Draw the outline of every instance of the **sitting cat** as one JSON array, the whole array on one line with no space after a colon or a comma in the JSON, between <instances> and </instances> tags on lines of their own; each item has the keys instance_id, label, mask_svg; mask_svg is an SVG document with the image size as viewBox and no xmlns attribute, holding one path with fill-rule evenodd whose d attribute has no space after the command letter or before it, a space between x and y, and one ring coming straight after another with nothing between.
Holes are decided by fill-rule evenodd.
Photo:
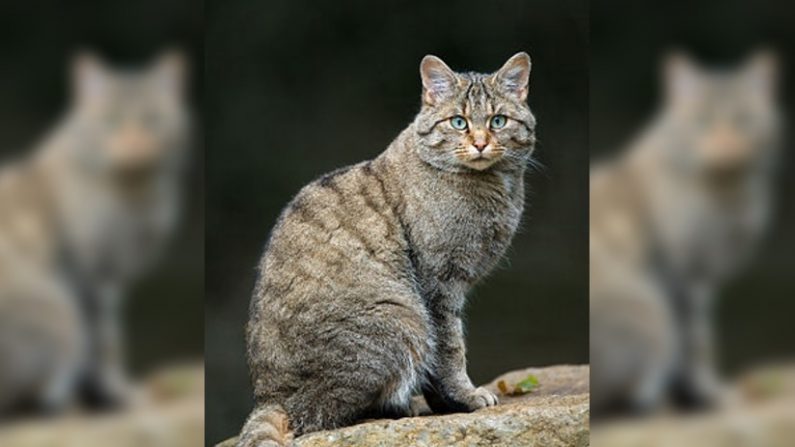
<instances>
[{"instance_id":1,"label":"sitting cat","mask_svg":"<svg viewBox=\"0 0 795 447\"><path fill-rule=\"evenodd\" d=\"M688 406L701 406L719 402L722 394L713 356L711 312L715 291L745 263L766 228L772 193L773 168L778 146L778 118L774 90L775 64L771 55L760 53L744 66L732 71L711 71L700 68L681 54L667 60L665 103L658 117L626 153L591 170L590 217L591 386L594 415L617 409L652 410L668 400Z\"/></svg>"},{"instance_id":2,"label":"sitting cat","mask_svg":"<svg viewBox=\"0 0 795 447\"><path fill-rule=\"evenodd\" d=\"M476 388L467 375L462 315L466 292L493 269L506 250L519 223L524 205L524 173L534 149L536 121L526 103L530 65L528 54L518 53L494 74L455 73L437 57L427 56L421 61L422 107L414 121L375 159L337 170L305 186L283 211L274 228L259 267L247 329L248 359L257 404L241 431L239 447L282 445L295 435L347 425L364 416L407 416L413 391L420 388L434 412L472 411L498 403L495 395L483 388Z\"/></svg>"},{"instance_id":3,"label":"sitting cat","mask_svg":"<svg viewBox=\"0 0 795 447\"><path fill-rule=\"evenodd\" d=\"M122 363L119 312L123 290L152 264L172 230L177 213L188 132L187 108L182 93L183 64L181 55L170 52L144 70L113 71L87 53L77 57L74 65L72 105L61 122L30 156L0 168L0 414L24 405L56 411L70 404L79 389L86 400L98 404L122 403L127 389Z\"/></svg>"}]
</instances>

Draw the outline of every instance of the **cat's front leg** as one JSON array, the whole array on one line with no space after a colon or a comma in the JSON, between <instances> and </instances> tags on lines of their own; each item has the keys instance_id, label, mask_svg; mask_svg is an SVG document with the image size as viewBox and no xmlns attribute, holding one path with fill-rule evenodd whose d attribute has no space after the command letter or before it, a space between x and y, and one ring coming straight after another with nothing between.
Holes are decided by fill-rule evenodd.
<instances>
[{"instance_id":1,"label":"cat's front leg","mask_svg":"<svg viewBox=\"0 0 795 447\"><path fill-rule=\"evenodd\" d=\"M682 341L682 361L680 374L674 382L674 397L679 404L685 407L701 408L723 404L728 397L727 390L717 372L713 336L712 299L712 291L705 287L693 287L689 291L685 305L685 311L680 322Z\"/></svg>"},{"instance_id":2,"label":"cat's front leg","mask_svg":"<svg viewBox=\"0 0 795 447\"><path fill-rule=\"evenodd\" d=\"M87 403L100 408L124 406L128 403L132 394L130 385L124 369L122 335L122 327L120 315L121 294L117 287L99 289L89 297L91 303L88 309L87 319L91 346L90 357L82 388L83 396Z\"/></svg>"},{"instance_id":3,"label":"cat's front leg","mask_svg":"<svg viewBox=\"0 0 795 447\"><path fill-rule=\"evenodd\" d=\"M483 387L476 388L472 383L466 371L466 358L463 325L460 315L460 306L450 305L443 301L432 311L436 332L436 354L435 361L431 368L431 374L423 388L423 393L430 408L436 413L467 412L498 404L497 396ZM457 301L462 303L463 297Z\"/></svg>"}]
</instances>

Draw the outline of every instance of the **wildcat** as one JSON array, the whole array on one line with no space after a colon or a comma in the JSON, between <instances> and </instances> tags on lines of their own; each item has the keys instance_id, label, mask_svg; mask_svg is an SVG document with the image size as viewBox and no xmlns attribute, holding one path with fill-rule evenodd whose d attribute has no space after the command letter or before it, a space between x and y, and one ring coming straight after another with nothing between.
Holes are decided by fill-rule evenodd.
<instances>
[{"instance_id":1,"label":"wildcat","mask_svg":"<svg viewBox=\"0 0 795 447\"><path fill-rule=\"evenodd\" d=\"M252 296L247 333L247 352L256 405L245 424L237 445L243 447L281 445L304 433L347 425L362 417L409 415L412 392L420 387L433 412L472 411L498 403L495 394L473 385L466 372L462 311L467 291L493 268L508 246L520 220L524 204L523 175L534 149L536 121L526 103L530 66L529 55L519 52L494 74L456 73L437 57L427 56L421 61L422 107L414 121L375 159L334 171L305 186L283 211L274 228L259 266L259 276Z\"/></svg>"},{"instance_id":2,"label":"wildcat","mask_svg":"<svg viewBox=\"0 0 795 447\"><path fill-rule=\"evenodd\" d=\"M777 151L779 119L775 102L775 60L770 53L759 53L734 70L710 70L700 67L682 54L672 55L665 64L665 91L663 108L640 138L617 158L595 167L591 173L590 238L591 362L592 405L596 416L617 410L650 411L668 402L689 407L710 406L725 400L714 359L711 321L715 290L744 265L766 229L772 195L773 171Z\"/></svg>"},{"instance_id":3,"label":"wildcat","mask_svg":"<svg viewBox=\"0 0 795 447\"><path fill-rule=\"evenodd\" d=\"M25 406L54 413L71 404L79 394L88 404L105 405L123 404L129 393L123 363L119 315L123 290L151 266L171 233L176 218L189 129L187 107L182 94L184 63L181 54L169 51L147 68L124 70L112 69L87 52L74 59L71 106L58 125L31 154L0 169L0 414Z\"/></svg>"}]
</instances>

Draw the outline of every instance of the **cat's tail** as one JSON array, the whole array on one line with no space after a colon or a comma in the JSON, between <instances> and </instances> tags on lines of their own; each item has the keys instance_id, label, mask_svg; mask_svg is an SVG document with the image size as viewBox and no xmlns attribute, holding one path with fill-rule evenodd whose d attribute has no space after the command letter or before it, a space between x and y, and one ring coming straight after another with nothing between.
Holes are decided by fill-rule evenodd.
<instances>
[{"instance_id":1,"label":"cat's tail","mask_svg":"<svg viewBox=\"0 0 795 447\"><path fill-rule=\"evenodd\" d=\"M289 426L289 419L287 414L281 406L277 404L266 404L259 405L252 411L242 429L236 445L236 447L287 447L292 444L293 434Z\"/></svg>"}]
</instances>

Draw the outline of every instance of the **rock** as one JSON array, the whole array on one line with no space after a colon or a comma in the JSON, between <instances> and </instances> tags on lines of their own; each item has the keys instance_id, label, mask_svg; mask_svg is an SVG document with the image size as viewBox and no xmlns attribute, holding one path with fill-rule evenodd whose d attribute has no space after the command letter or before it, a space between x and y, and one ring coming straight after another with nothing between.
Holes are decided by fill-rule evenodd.
<instances>
[{"instance_id":1,"label":"rock","mask_svg":"<svg viewBox=\"0 0 795 447\"><path fill-rule=\"evenodd\" d=\"M0 428L0 447L33 447L48 446L71 447L137 447L142 446L191 447L204 445L204 368L201 364L166 368L150 376L136 387L134 402L127 409L103 414L90 414L77 410L71 411L61 417L49 419L21 420L4 423Z\"/></svg>"},{"instance_id":2,"label":"rock","mask_svg":"<svg viewBox=\"0 0 795 447\"><path fill-rule=\"evenodd\" d=\"M358 446L409 446L416 447L431 446L506 447L529 446L587 446L589 442L589 366L555 366L543 368L532 368L511 372L501 376L486 386L500 397L500 405L474 412L443 415L431 415L390 420L369 421L336 430L311 433L297 439L294 447ZM530 373L538 378L539 386L530 393L513 397L502 395L497 388L497 383L502 380L509 384L514 384L526 378ZM235 447L235 438L220 443L217 447Z\"/></svg>"},{"instance_id":3,"label":"rock","mask_svg":"<svg viewBox=\"0 0 795 447\"><path fill-rule=\"evenodd\" d=\"M729 397L722 407L708 412L685 414L675 413L669 410L657 415L643 419L617 420L595 423L592 428L591 439L593 446L624 447L638 446L661 447L695 446L704 447L723 447L790 446L795 445L795 365L758 368L744 375L729 390Z\"/></svg>"}]
</instances>

